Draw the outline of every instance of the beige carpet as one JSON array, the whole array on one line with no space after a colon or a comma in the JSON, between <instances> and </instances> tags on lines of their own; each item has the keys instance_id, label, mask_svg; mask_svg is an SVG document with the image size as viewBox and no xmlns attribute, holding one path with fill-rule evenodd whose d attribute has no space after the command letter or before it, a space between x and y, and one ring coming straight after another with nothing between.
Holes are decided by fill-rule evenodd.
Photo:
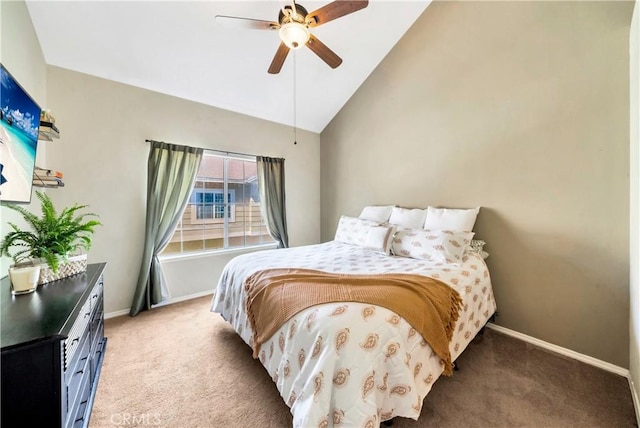
<instances>
[{"instance_id":1,"label":"beige carpet","mask_svg":"<svg viewBox=\"0 0 640 428\"><path fill-rule=\"evenodd\" d=\"M286 427L291 425L291 417L276 388L260 363L252 358L250 349L219 315L209 312L210 296L145 312L134 318L123 316L106 321L107 350L90 423L91 428L143 426L186 428L235 427L243 428ZM629 427L637 425L627 379L549 352L488 329L481 343L471 344L458 360L460 368L451 378L440 378L425 400L420 420L416 421L400 418L394 420L393 428L416 427Z\"/></svg>"}]
</instances>

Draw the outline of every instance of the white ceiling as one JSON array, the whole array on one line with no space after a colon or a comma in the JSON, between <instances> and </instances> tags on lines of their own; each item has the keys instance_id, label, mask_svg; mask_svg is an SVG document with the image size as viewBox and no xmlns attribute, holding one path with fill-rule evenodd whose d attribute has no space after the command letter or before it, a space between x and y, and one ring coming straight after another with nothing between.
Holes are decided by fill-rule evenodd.
<instances>
[{"instance_id":1,"label":"white ceiling","mask_svg":"<svg viewBox=\"0 0 640 428\"><path fill-rule=\"evenodd\" d=\"M294 121L294 61L296 88L295 126L314 132L321 132L428 5L431 0L411 1L371 1L367 8L312 29L312 33L343 59L342 65L333 70L307 48L299 49L287 57L280 74L272 76L266 72L280 42L277 31L248 30L220 25L214 18L218 14L276 21L279 10L287 1L91 1L27 0L27 5L47 64L69 69L292 126ZM310 12L326 4L331 0L319 1L299 1Z\"/></svg>"}]
</instances>

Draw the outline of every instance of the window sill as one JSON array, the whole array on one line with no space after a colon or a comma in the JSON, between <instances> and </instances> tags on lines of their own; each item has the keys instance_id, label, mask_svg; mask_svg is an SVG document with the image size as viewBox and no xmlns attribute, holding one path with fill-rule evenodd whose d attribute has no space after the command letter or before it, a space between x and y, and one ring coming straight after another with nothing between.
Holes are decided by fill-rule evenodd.
<instances>
[{"instance_id":1,"label":"window sill","mask_svg":"<svg viewBox=\"0 0 640 428\"><path fill-rule=\"evenodd\" d=\"M270 249L277 249L277 243L270 243L268 244L259 245L248 247L244 247L228 249L216 250L170 255L159 256L160 263L167 263L191 259L194 259L206 257L212 257L224 255L239 254Z\"/></svg>"}]
</instances>

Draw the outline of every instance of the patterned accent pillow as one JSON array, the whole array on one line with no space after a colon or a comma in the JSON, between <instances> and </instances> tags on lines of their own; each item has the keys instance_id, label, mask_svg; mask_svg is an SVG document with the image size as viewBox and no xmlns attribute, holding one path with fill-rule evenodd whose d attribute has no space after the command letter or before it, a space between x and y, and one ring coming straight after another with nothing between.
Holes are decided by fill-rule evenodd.
<instances>
[{"instance_id":1,"label":"patterned accent pillow","mask_svg":"<svg viewBox=\"0 0 640 428\"><path fill-rule=\"evenodd\" d=\"M486 242L482 240L472 239L469 245L470 249L475 252L479 253L483 251L483 248L486 243Z\"/></svg>"},{"instance_id":2,"label":"patterned accent pillow","mask_svg":"<svg viewBox=\"0 0 640 428\"><path fill-rule=\"evenodd\" d=\"M334 239L336 241L354 245L373 250L388 255L390 254L392 238L395 232L395 226L386 224L382 226L376 222L364 220L357 218L342 216L339 222Z\"/></svg>"},{"instance_id":3,"label":"patterned accent pillow","mask_svg":"<svg viewBox=\"0 0 640 428\"><path fill-rule=\"evenodd\" d=\"M335 233L334 240L341 242L360 246L364 246L365 240L371 226L378 226L377 222L365 220L357 218L342 215L340 219Z\"/></svg>"},{"instance_id":4,"label":"patterned accent pillow","mask_svg":"<svg viewBox=\"0 0 640 428\"><path fill-rule=\"evenodd\" d=\"M428 230L413 229L397 231L392 241L392 253L397 256L406 257L425 260L437 263L460 265L464 251L469 245L474 234L473 232L459 231L437 230L432 231Z\"/></svg>"},{"instance_id":5,"label":"patterned accent pillow","mask_svg":"<svg viewBox=\"0 0 640 428\"><path fill-rule=\"evenodd\" d=\"M468 250L475 253L479 254L482 258L486 260L490 254L483 250L483 248L486 243L485 241L472 239L469 246Z\"/></svg>"}]
</instances>

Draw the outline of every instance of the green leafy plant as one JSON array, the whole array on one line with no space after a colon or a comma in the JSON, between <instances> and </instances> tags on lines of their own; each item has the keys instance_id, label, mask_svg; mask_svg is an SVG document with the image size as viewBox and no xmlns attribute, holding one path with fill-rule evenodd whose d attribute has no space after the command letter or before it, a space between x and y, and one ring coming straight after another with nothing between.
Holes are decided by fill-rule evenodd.
<instances>
[{"instance_id":1,"label":"green leafy plant","mask_svg":"<svg viewBox=\"0 0 640 428\"><path fill-rule=\"evenodd\" d=\"M75 204L62 210L59 215L49 197L44 193L36 191L36 195L40 201L42 215L38 216L18 205L7 204L6 207L19 212L30 227L32 231L22 230L13 223L9 222L12 231L6 234L0 245L0 254L11 257L16 265L21 264L26 264L34 259L41 259L45 261L55 274L57 273L60 263L66 261L69 255L80 249L89 250L91 246L93 233L95 227L102 224L96 220L84 220L87 216L99 217L92 213L81 214L77 212L89 206Z\"/></svg>"}]
</instances>

